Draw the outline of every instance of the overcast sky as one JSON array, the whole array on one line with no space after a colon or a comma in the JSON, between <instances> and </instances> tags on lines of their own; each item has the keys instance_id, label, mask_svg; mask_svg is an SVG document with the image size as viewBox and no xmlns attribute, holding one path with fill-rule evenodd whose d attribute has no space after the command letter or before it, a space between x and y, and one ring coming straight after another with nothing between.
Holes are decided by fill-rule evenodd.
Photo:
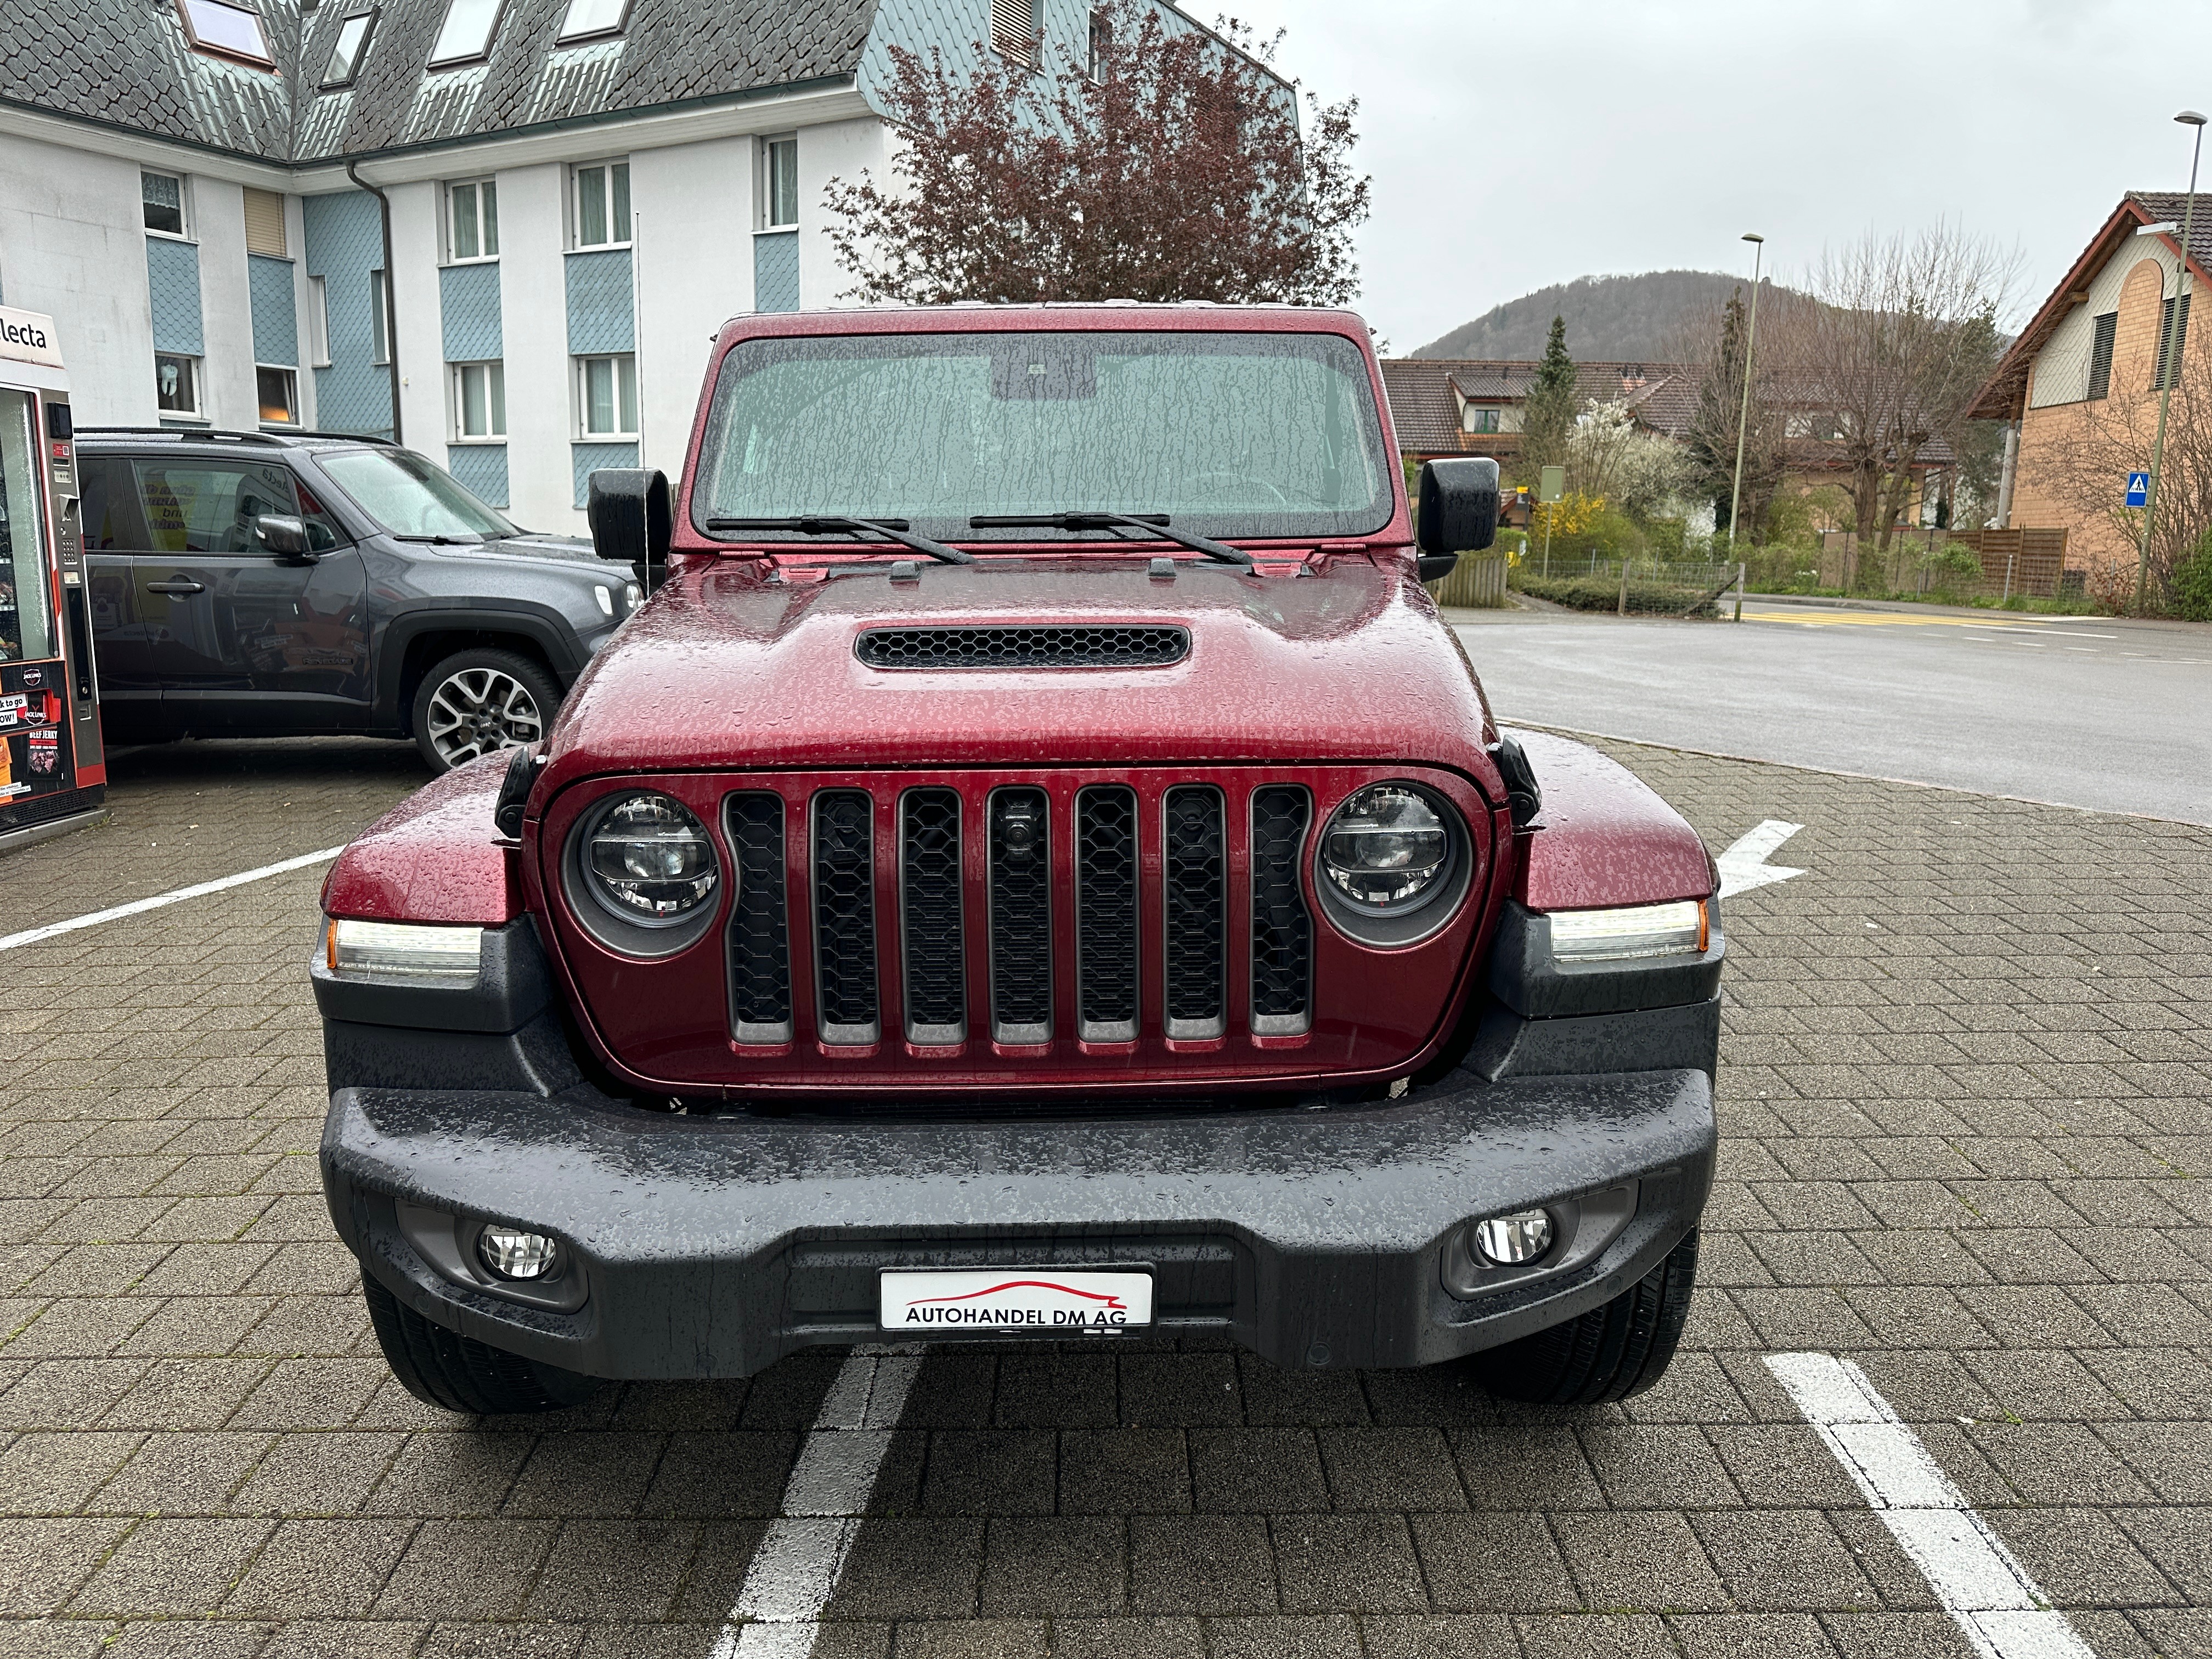
<instances>
[{"instance_id":1,"label":"overcast sky","mask_svg":"<svg viewBox=\"0 0 2212 1659\"><path fill-rule=\"evenodd\" d=\"M1365 317L1402 354L1528 290L1579 276L1681 267L1749 270L1746 230L1764 232L1770 268L1788 282L1832 242L1949 219L2020 249L2021 299L2029 311L2049 294L2125 190L2186 185L2190 132L2169 118L2185 106L2212 112L2212 9L2178 0L1850 0L1850 3L1633 3L1622 0L1476 5L1460 0L1183 2L1208 21L1224 9L1286 34L1278 64L1328 101L1359 97L1360 166L1374 178L1374 216L1359 239Z\"/></svg>"}]
</instances>

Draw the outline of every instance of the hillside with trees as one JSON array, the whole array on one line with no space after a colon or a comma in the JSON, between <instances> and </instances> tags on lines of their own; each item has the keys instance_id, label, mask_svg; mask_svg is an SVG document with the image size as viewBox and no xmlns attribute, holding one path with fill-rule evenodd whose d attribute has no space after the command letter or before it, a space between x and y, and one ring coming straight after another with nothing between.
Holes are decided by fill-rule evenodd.
<instances>
[{"instance_id":1,"label":"hillside with trees","mask_svg":"<svg viewBox=\"0 0 2212 1659\"><path fill-rule=\"evenodd\" d=\"M1712 313L1739 287L1748 292L1748 276L1680 270L1619 276L1585 276L1540 289L1501 305L1413 352L1416 357L1534 361L1543 356L1553 317L1564 318L1568 342L1577 360L1596 362L1667 361L1681 349L1686 328Z\"/></svg>"}]
</instances>

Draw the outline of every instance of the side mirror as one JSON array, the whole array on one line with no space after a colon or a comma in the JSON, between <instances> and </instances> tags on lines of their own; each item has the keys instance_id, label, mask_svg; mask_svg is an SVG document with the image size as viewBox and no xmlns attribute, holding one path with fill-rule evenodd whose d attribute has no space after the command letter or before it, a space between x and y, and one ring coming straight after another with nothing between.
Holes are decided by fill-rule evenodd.
<instances>
[{"instance_id":1,"label":"side mirror","mask_svg":"<svg viewBox=\"0 0 2212 1659\"><path fill-rule=\"evenodd\" d=\"M263 550L280 559L305 560L309 555L307 527L301 518L290 515L264 514L254 520L254 535Z\"/></svg>"},{"instance_id":2,"label":"side mirror","mask_svg":"<svg viewBox=\"0 0 2212 1659\"><path fill-rule=\"evenodd\" d=\"M672 540L672 523L670 488L665 474L658 470L608 469L592 471L588 477L587 518L596 553L604 559L649 566L665 564Z\"/></svg>"},{"instance_id":3,"label":"side mirror","mask_svg":"<svg viewBox=\"0 0 2212 1659\"><path fill-rule=\"evenodd\" d=\"M1418 485L1419 574L1424 581L1437 580L1455 569L1459 552L1485 550L1494 543L1500 512L1499 468L1495 459L1465 457L1432 459L1423 463Z\"/></svg>"}]
</instances>

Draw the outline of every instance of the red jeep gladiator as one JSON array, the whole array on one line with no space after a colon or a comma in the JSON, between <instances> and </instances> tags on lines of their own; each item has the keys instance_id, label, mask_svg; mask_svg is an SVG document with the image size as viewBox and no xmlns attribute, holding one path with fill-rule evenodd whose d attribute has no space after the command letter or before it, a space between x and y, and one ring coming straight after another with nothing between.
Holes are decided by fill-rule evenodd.
<instances>
[{"instance_id":1,"label":"red jeep gladiator","mask_svg":"<svg viewBox=\"0 0 2212 1659\"><path fill-rule=\"evenodd\" d=\"M1409 501L1367 327L1335 310L1113 306L884 310L740 318L715 343L682 476L602 471L591 483L594 542L655 590L581 676L544 745L484 757L433 783L349 847L329 875L313 969L331 1094L320 1168L387 1358L409 1389L444 1408L492 1413L573 1403L602 1379L744 1376L803 1346L885 1341L1231 1337L1282 1367L1413 1366L1467 1358L1499 1395L1559 1403L1615 1400L1657 1379L1682 1329L1712 1167L1721 939L1711 862L1692 830L1636 778L1586 747L1497 729L1474 672L1421 585L1495 536L1498 470L1476 458L1430 461Z\"/></svg>"}]
</instances>

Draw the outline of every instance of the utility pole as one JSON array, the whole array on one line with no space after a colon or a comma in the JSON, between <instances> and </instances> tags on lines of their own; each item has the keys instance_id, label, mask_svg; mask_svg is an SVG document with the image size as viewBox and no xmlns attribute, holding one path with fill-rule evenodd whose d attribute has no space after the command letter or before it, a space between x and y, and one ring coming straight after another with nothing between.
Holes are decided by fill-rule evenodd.
<instances>
[{"instance_id":1,"label":"utility pole","mask_svg":"<svg viewBox=\"0 0 2212 1659\"><path fill-rule=\"evenodd\" d=\"M2179 278L2171 317L2163 319L2159 362L2162 364L2158 413L2143 513L2136 610L2139 617L2147 611L2148 572L2171 388L2179 375L2190 285L2191 240L2198 165L2206 116L2186 108L2172 118L2194 129L2191 169L2181 230Z\"/></svg>"},{"instance_id":2,"label":"utility pole","mask_svg":"<svg viewBox=\"0 0 2212 1659\"><path fill-rule=\"evenodd\" d=\"M1732 555L1735 549L1740 505L1756 332L1756 319L1763 254L1763 235L1752 232L1741 239L1754 244L1754 286L1751 307L1743 372L1744 380L1740 411L1738 442L1731 501L1729 545Z\"/></svg>"}]
</instances>

